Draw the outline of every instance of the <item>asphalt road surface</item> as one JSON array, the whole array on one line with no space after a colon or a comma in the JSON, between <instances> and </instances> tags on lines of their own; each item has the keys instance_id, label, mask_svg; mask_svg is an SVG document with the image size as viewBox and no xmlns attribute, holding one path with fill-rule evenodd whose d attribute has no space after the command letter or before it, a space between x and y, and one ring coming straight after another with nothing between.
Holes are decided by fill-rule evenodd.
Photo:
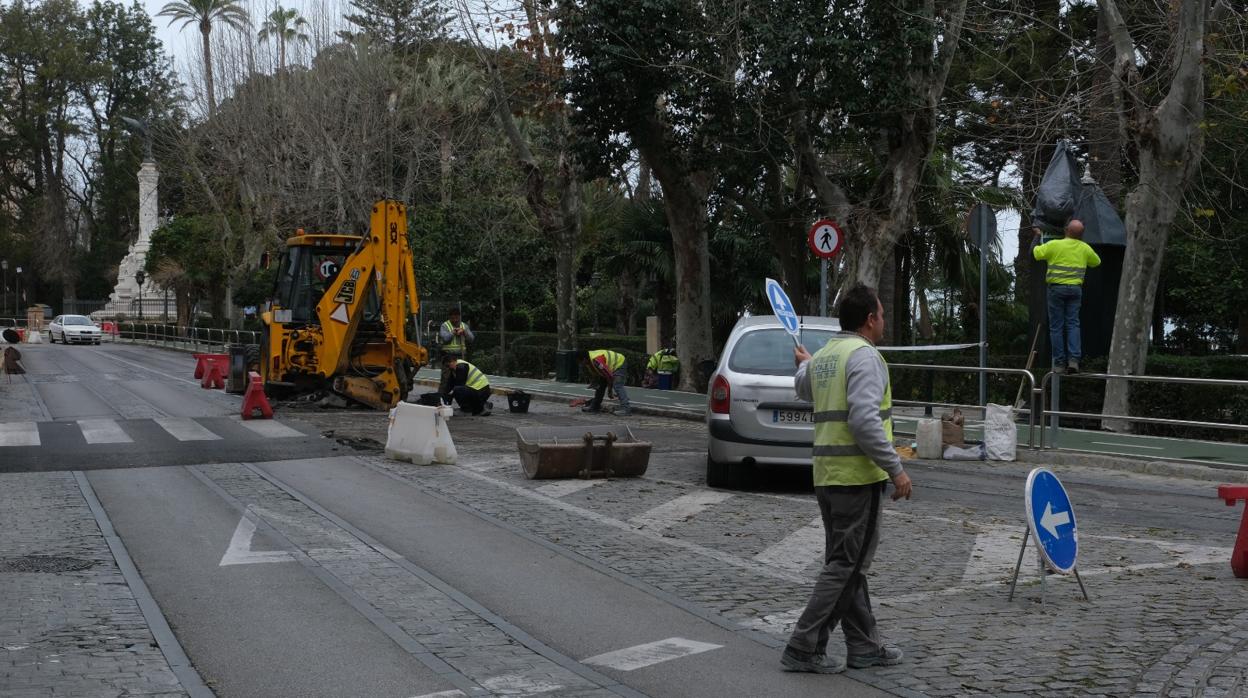
<instances>
[{"instance_id":1,"label":"asphalt road surface","mask_svg":"<svg viewBox=\"0 0 1248 698\"><path fill-rule=\"evenodd\" d=\"M236 696L455 696L459 695L646 696L1123 694L1243 683L1240 655L1248 645L1248 601L1226 565L1239 514L1214 498L1208 483L1059 468L1079 511L1084 577L1093 601L1083 602L1072 579L1053 575L1042 585L1028 554L1016 600L1004 599L1021 540L1022 465L911 464L917 499L886 506L884 543L870 579L883 631L909 654L907 664L818 677L780 672L779 651L814 576L822 536L805 468L760 472L752 487L736 493L705 487L705 437L699 423L650 417L628 421L655 448L647 475L639 479L531 481L519 474L515 427L593 423L563 404L535 401L529 414L451 418L460 460L454 465L415 466L383 457L387 415L359 410L279 409L276 420L238 420L239 397L198 387L189 354L109 343L99 347L23 346L26 374L0 386L0 502L6 534L0 550L0 593L20 601L0 617L0 695L117 695L147 693ZM54 559L82 559L94 567L60 572L25 571ZM1232 640L1200 643L1213 626Z\"/></svg>"}]
</instances>

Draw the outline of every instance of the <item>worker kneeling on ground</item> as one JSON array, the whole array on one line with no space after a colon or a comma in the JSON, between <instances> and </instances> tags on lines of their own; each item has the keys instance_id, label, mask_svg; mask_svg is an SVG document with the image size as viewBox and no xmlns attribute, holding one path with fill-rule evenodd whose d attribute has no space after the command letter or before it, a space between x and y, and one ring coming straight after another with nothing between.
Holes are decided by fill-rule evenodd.
<instances>
[{"instance_id":1,"label":"worker kneeling on ground","mask_svg":"<svg viewBox=\"0 0 1248 698\"><path fill-rule=\"evenodd\" d=\"M594 398L583 408L584 412L600 413L604 394L619 398L620 405L615 414L624 416L631 415L631 407L626 388L627 373L624 354L608 350L587 350L580 353L579 360L587 369L591 377L591 386L595 391Z\"/></svg>"},{"instance_id":2,"label":"worker kneeling on ground","mask_svg":"<svg viewBox=\"0 0 1248 698\"><path fill-rule=\"evenodd\" d=\"M453 400L458 403L460 409L474 415L489 415L493 406L489 399L492 392L487 376L476 367L468 362L453 355L443 357L443 367L451 374L442 398L448 405Z\"/></svg>"}]
</instances>

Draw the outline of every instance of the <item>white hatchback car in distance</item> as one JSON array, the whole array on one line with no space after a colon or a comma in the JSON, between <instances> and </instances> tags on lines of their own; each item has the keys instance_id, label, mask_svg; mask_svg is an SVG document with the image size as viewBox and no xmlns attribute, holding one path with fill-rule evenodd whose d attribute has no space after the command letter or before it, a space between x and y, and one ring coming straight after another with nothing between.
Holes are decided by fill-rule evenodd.
<instances>
[{"instance_id":1,"label":"white hatchback car in distance","mask_svg":"<svg viewBox=\"0 0 1248 698\"><path fill-rule=\"evenodd\" d=\"M708 433L707 484L712 487L737 487L743 485L748 474L758 465L810 465L813 440L813 403L797 399L794 383L796 368L793 355L794 342L773 314L741 318L731 332L709 384L707 418ZM803 317L799 339L809 352L816 353L840 328L837 318Z\"/></svg>"}]
</instances>

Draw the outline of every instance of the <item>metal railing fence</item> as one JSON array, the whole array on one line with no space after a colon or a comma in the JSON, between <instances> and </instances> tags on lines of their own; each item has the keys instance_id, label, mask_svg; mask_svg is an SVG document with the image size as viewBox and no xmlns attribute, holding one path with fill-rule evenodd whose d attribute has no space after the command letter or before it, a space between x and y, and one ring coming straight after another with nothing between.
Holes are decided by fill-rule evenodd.
<instances>
[{"instance_id":1,"label":"metal railing fence","mask_svg":"<svg viewBox=\"0 0 1248 698\"><path fill-rule=\"evenodd\" d=\"M167 347L190 348L197 351L219 351L231 344L260 344L260 333L256 331L184 326L161 323L118 322L119 341L144 343Z\"/></svg>"},{"instance_id":2,"label":"metal railing fence","mask_svg":"<svg viewBox=\"0 0 1248 698\"><path fill-rule=\"evenodd\" d=\"M1035 433L1037 425L1043 426L1043 422L1039 415L1043 409L1042 391L1037 388L1034 374L1024 369L992 367L956 366L949 365L889 363L889 369L905 369L921 371L952 372L962 372L983 375L1003 375L1016 376L1025 382L1030 407L1018 410L1019 414L1027 414L1028 432L1027 441L1029 447L1035 447ZM892 404L897 405L932 407L953 407L984 411L984 406L978 405L939 402L932 400L910 400L894 399Z\"/></svg>"},{"instance_id":3,"label":"metal railing fence","mask_svg":"<svg viewBox=\"0 0 1248 698\"><path fill-rule=\"evenodd\" d=\"M1224 429L1230 431L1248 431L1248 424L1229 422L1216 422L1178 419L1079 412L1043 408L1046 403L1054 402L1060 407L1060 380L1080 379L1119 380L1147 383L1160 383L1190 385L1201 385L1236 388L1248 388L1248 380L1198 378L1163 376L1086 373L1057 374L1051 371L1043 376L1040 387L1041 427L1046 416L1049 420L1048 438L1046 446L1045 429L1041 429L1040 448L1056 448L1060 433L1060 417L1066 417L1099 421L1121 421L1133 423L1216 429Z\"/></svg>"}]
</instances>

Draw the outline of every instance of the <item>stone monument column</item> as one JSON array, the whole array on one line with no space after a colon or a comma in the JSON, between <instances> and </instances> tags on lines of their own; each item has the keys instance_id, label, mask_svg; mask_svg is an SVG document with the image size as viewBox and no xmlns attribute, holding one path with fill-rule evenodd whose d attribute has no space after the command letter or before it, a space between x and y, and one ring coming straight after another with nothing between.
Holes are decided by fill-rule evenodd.
<instances>
[{"instance_id":1,"label":"stone monument column","mask_svg":"<svg viewBox=\"0 0 1248 698\"><path fill-rule=\"evenodd\" d=\"M145 257L147 251L150 247L151 236L157 226L158 216L158 186L159 173L155 162L146 159L142 164L137 176L139 183L139 236L136 246L142 248Z\"/></svg>"},{"instance_id":2,"label":"stone monument column","mask_svg":"<svg viewBox=\"0 0 1248 698\"><path fill-rule=\"evenodd\" d=\"M158 187L159 173L155 163L149 158L143 162L137 175L139 186L139 235L120 264L117 281L104 312L108 316L124 315L129 316L141 315L133 311L131 305L139 296L139 287L134 275L144 267L151 242L151 237L158 224ZM154 285L145 284L144 292L145 304L147 298L160 298L159 292Z\"/></svg>"}]
</instances>

